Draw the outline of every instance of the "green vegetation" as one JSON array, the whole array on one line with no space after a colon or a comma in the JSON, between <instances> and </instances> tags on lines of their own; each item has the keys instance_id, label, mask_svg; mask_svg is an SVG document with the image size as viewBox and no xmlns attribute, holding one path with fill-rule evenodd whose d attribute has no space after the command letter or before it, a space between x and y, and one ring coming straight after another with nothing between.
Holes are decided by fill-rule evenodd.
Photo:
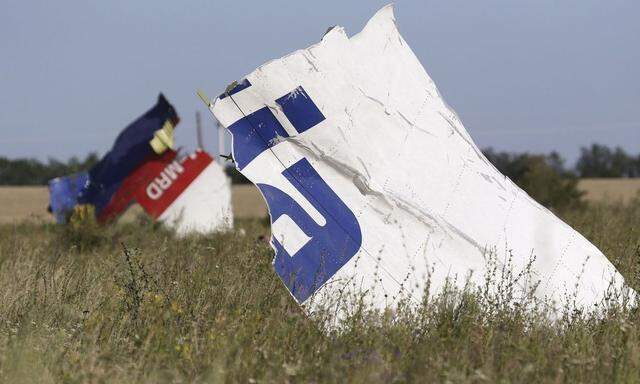
<instances>
[{"instance_id":1,"label":"green vegetation","mask_svg":"<svg viewBox=\"0 0 640 384\"><path fill-rule=\"evenodd\" d=\"M10 159L0 156L0 185L46 185L48 181L56 177L67 175L87 170L97 163L98 157L96 153L91 153L81 160L74 156L66 162L51 158L45 163L35 159L21 158L23 159Z\"/></svg>"},{"instance_id":2,"label":"green vegetation","mask_svg":"<svg viewBox=\"0 0 640 384\"><path fill-rule=\"evenodd\" d=\"M593 143L591 147L581 149L581 155L576 165L576 169L581 177L640 177L640 155L634 157L629 155L621 148L610 149L605 146Z\"/></svg>"},{"instance_id":3,"label":"green vegetation","mask_svg":"<svg viewBox=\"0 0 640 384\"><path fill-rule=\"evenodd\" d=\"M86 225L63 227L39 223L0 226L0 382L130 383L151 382L361 382L636 382L640 376L640 312L611 308L602 319L570 310L555 322L548 321L538 311L510 304L475 291L448 293L417 308L403 307L396 313L376 313L364 307L352 312L340 327L329 329L322 315L306 317L280 283L271 266L272 251L263 238L269 234L264 220L240 222L235 233L175 239L169 232L141 217L137 223L101 227ZM640 286L640 200L630 205L597 205L563 212L564 218L604 251L634 287Z\"/></svg>"},{"instance_id":4,"label":"green vegetation","mask_svg":"<svg viewBox=\"0 0 640 384\"><path fill-rule=\"evenodd\" d=\"M573 169L565 167L564 161L558 153L552 151L549 155L523 153L519 154L504 152L497 152L490 148L483 151L489 160L504 174L520 185L519 181L527 171L529 162L539 163L542 159L558 176L572 180L576 177L589 178L599 178L640 177L640 155L634 156L628 154L620 147L612 149L598 144L594 144L587 148L581 148L581 155ZM10 159L0 156L0 185L44 185L52 178L90 169L98 160L97 153L91 153L83 161L74 156L66 162L50 158L45 164L37 159ZM233 167L230 161L224 171L232 178L232 184L244 184L250 182Z\"/></svg>"},{"instance_id":5,"label":"green vegetation","mask_svg":"<svg viewBox=\"0 0 640 384\"><path fill-rule=\"evenodd\" d=\"M529 162L542 160L560 176L572 178L578 177L583 178L625 178L640 177L640 154L635 156L629 154L620 147L612 148L598 144L593 144L589 147L581 147L581 154L573 168L566 168L564 160L556 151L546 155L540 154L498 152L490 148L483 150L484 155L495 165L497 169L517 183L527 170Z\"/></svg>"},{"instance_id":6,"label":"green vegetation","mask_svg":"<svg viewBox=\"0 0 640 384\"><path fill-rule=\"evenodd\" d=\"M573 208L578 208L583 205L582 198L583 193L577 189L578 179L573 172L565 168L564 161L559 154L553 152L548 155L515 154L504 152L496 152L489 148L483 152L488 160L503 174L509 178L539 203L555 211Z\"/></svg>"},{"instance_id":7,"label":"green vegetation","mask_svg":"<svg viewBox=\"0 0 640 384\"><path fill-rule=\"evenodd\" d=\"M87 171L95 165L99 159L97 153L91 153L81 160L76 157L72 157L66 162L51 158L46 162L42 162L36 159L30 158L11 159L0 156L0 185L18 186L23 185L46 185L48 181L56 177L73 174L82 171ZM250 181L247 179L231 165L226 165L225 170L226 174L231 178L232 184L246 184Z\"/></svg>"}]
</instances>

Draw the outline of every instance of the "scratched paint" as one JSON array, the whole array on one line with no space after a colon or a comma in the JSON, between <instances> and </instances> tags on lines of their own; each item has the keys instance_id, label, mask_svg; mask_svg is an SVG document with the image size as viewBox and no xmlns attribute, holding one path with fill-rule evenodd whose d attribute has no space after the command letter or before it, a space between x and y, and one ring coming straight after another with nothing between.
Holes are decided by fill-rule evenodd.
<instances>
[{"instance_id":1,"label":"scratched paint","mask_svg":"<svg viewBox=\"0 0 640 384\"><path fill-rule=\"evenodd\" d=\"M417 303L423 300L427 281L430 295L439 294L447 282L461 288L467 283L481 285L492 275L486 259L491 255L496 262L513 270L514 277L531 262L532 275L517 283L516 294L525 294L533 286L537 298L551 300L552 309L567 303L567 298L588 309L603 300L609 288L622 289L625 281L598 248L535 201L494 168L482 154L454 111L443 100L438 89L397 29L393 9L389 5L378 12L357 35L349 38L342 27L331 28L318 44L264 64L218 98L211 108L215 116L233 134L233 154L240 171L261 189L271 212L274 268L295 299L310 310L346 294L364 294L366 300L379 308L394 307L402 298Z\"/></svg>"}]
</instances>

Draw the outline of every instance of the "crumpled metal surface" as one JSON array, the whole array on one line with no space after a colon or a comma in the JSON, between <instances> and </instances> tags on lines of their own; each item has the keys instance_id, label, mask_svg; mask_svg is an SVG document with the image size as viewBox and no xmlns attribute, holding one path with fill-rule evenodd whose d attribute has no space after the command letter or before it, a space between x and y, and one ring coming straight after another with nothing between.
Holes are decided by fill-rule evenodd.
<instances>
[{"instance_id":1,"label":"crumpled metal surface","mask_svg":"<svg viewBox=\"0 0 640 384\"><path fill-rule=\"evenodd\" d=\"M512 277L529 268L529 277L516 282L520 294L536 287L533 294L559 308L570 300L578 307L592 308L615 290L622 290L624 279L593 244L527 195L486 160L454 112L441 97L436 86L397 29L391 5L380 10L357 35L349 38L341 27L332 28L318 44L264 64L215 100L210 110L233 135L233 154L239 170L259 187L270 208L275 270L298 302L310 308L350 293L363 293L367 301L377 308L392 308L403 298L419 303L426 294L439 294L447 283L461 288L466 284L482 285L494 277L488 258L509 269Z\"/></svg>"}]
</instances>

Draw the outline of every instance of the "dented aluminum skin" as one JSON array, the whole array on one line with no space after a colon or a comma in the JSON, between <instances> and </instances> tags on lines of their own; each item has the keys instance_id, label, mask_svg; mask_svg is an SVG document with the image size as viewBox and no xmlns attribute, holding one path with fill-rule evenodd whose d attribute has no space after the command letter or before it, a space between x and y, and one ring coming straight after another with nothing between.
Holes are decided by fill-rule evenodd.
<instances>
[{"instance_id":1,"label":"dented aluminum skin","mask_svg":"<svg viewBox=\"0 0 640 384\"><path fill-rule=\"evenodd\" d=\"M365 293L366 300L378 308L392 308L403 297L418 303L424 298L428 281L430 296L441 292L447 281L461 288L467 283L482 285L492 276L487 260L489 254L518 274L532 260L532 277L517 283L522 293L534 286L537 298L550 300L557 308L570 300L578 306L591 307L603 300L611 290L622 290L623 278L594 245L527 195L491 165L473 141L454 111L444 102L431 78L397 30L391 5L379 11L358 34L349 39L342 27L331 28L318 44L264 64L215 101L210 110L233 135L233 154L239 170L259 187L270 208L275 270L298 302L312 309L314 304L323 304L349 293Z\"/></svg>"}]
</instances>

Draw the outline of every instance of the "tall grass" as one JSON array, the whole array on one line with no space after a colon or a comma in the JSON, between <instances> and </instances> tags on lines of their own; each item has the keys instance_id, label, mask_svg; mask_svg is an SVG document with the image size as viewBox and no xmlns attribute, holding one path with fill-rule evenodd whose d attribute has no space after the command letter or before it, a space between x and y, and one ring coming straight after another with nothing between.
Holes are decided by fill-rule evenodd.
<instances>
[{"instance_id":1,"label":"tall grass","mask_svg":"<svg viewBox=\"0 0 640 384\"><path fill-rule=\"evenodd\" d=\"M418 307L402 306L394 313L373 311L363 306L349 313L342 326L323 333L327 322L321 314L307 318L293 301L271 268L272 251L265 241L269 231L264 221L239 222L244 231L210 236L195 236L179 239L144 218L135 223L102 228L89 225L70 229L41 223L0 226L0 382L96 382L134 383L145 382L492 382L636 382L640 380L640 317L635 311L611 308L603 318L569 312L554 322L532 309L478 290L450 290ZM600 247L635 288L640 284L640 202L629 205L597 205L581 211L565 212L563 217Z\"/></svg>"}]
</instances>

